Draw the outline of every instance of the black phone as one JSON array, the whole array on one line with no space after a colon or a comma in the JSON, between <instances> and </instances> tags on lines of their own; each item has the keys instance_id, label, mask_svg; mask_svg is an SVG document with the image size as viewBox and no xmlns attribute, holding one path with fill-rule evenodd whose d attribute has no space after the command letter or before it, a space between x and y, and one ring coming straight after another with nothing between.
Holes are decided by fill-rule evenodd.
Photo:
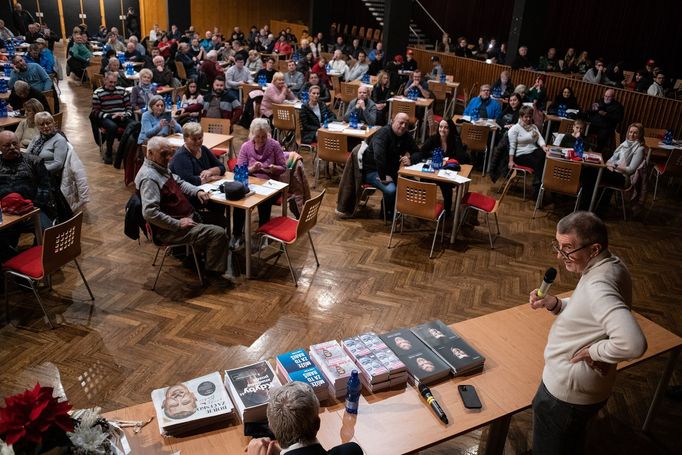
<instances>
[{"instance_id":1,"label":"black phone","mask_svg":"<svg viewBox=\"0 0 682 455\"><path fill-rule=\"evenodd\" d=\"M470 409L481 409L482 405L475 389L473 385L463 385L458 385L458 390L464 404L465 408Z\"/></svg>"}]
</instances>

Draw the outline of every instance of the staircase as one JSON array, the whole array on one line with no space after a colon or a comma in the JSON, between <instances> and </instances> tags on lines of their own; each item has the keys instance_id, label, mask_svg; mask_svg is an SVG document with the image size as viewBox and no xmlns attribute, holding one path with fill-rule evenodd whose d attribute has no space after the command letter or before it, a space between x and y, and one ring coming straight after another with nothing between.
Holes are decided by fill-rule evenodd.
<instances>
[{"instance_id":1,"label":"staircase","mask_svg":"<svg viewBox=\"0 0 682 455\"><path fill-rule=\"evenodd\" d=\"M429 39L420 27L411 19L410 21L409 44L412 45L422 45L429 49L433 49L433 40ZM371 13L382 27L384 26L384 18L385 6L383 0L362 0L366 7Z\"/></svg>"}]
</instances>

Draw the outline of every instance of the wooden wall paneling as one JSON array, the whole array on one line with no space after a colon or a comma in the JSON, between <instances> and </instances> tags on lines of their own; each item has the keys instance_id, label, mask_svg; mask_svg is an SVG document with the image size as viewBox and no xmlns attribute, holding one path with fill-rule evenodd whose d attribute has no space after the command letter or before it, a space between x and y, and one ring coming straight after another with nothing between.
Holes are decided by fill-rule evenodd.
<instances>
[{"instance_id":1,"label":"wooden wall paneling","mask_svg":"<svg viewBox=\"0 0 682 455\"><path fill-rule=\"evenodd\" d=\"M289 22L280 20L276 20L272 19L274 20L270 20L270 28L273 34L278 35L280 31L285 30L288 26L292 32L299 40L302 35L302 31L306 30L310 32L308 25L299 23Z\"/></svg>"},{"instance_id":2,"label":"wooden wall paneling","mask_svg":"<svg viewBox=\"0 0 682 455\"><path fill-rule=\"evenodd\" d=\"M454 76L454 80L461 83L460 88L469 90L473 83L494 83L503 69L511 71L511 80L515 85L524 84L529 88L533 85L538 74L542 73L526 70L512 70L508 66L492 64L487 64L482 61L457 57L452 54L438 53L421 49L413 48L414 56L420 68L427 70L431 68L430 57L438 54L441 63L447 74ZM671 129L676 137L682 137L682 101L665 98L659 98L632 91L620 89L616 89L616 98L624 107L625 115L618 129L622 131L632 122L642 122L646 127ZM549 100L553 100L560 89L567 85L573 88L581 109L586 110L597 100L602 98L607 86L587 83L561 74L549 73L544 75Z\"/></svg>"},{"instance_id":3,"label":"wooden wall paneling","mask_svg":"<svg viewBox=\"0 0 682 455\"><path fill-rule=\"evenodd\" d=\"M143 37L148 35L154 24L158 23L162 30L169 30L168 19L167 0L140 0L139 7L139 12L141 24L141 33Z\"/></svg>"}]
</instances>

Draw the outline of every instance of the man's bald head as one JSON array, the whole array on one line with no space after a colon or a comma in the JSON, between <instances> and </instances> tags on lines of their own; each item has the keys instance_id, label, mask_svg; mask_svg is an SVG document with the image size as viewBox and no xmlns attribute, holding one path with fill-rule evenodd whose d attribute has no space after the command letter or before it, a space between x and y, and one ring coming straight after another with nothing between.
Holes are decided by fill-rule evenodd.
<instances>
[{"instance_id":1,"label":"man's bald head","mask_svg":"<svg viewBox=\"0 0 682 455\"><path fill-rule=\"evenodd\" d=\"M392 124L392 130L396 135L401 136L407 131L409 123L409 116L405 113L398 113L394 118Z\"/></svg>"},{"instance_id":2,"label":"man's bald head","mask_svg":"<svg viewBox=\"0 0 682 455\"><path fill-rule=\"evenodd\" d=\"M0 133L0 152L2 155L2 159L10 161L14 160L19 157L20 153L20 147L19 140L15 133L11 131L5 130Z\"/></svg>"}]
</instances>

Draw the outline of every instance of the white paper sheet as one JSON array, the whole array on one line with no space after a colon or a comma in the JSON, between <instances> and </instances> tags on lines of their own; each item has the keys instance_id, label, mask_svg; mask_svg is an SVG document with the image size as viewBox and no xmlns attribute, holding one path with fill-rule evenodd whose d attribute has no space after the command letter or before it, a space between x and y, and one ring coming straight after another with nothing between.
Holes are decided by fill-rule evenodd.
<instances>
[{"instance_id":1,"label":"white paper sheet","mask_svg":"<svg viewBox=\"0 0 682 455\"><path fill-rule=\"evenodd\" d=\"M471 179L461 176L455 171L440 169L437 175L440 177L446 178L455 182L456 183L461 184L466 183L471 181Z\"/></svg>"}]
</instances>

